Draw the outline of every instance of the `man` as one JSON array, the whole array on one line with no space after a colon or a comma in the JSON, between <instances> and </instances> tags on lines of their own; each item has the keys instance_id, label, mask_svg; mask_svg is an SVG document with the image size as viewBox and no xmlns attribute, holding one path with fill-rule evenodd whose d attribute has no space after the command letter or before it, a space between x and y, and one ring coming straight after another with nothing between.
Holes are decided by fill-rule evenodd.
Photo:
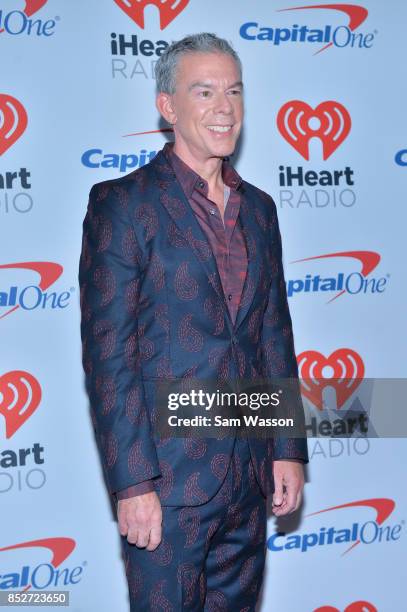
<instances>
[{"instance_id":1,"label":"man","mask_svg":"<svg viewBox=\"0 0 407 612\"><path fill-rule=\"evenodd\" d=\"M173 43L156 63L157 107L163 118L173 127L175 143L168 143L149 164L122 178L101 183L92 188L85 222L80 268L83 359L94 424L109 489L118 501L118 515L132 610L254 610L261 585L265 558L266 524L266 496L273 494L273 512L278 517L295 511L300 505L304 481L303 466L308 460L306 440L298 438L259 439L233 435L200 439L162 438L157 428L157 414L166 408L155 401L158 380L214 379L225 380L298 376L281 256L281 243L275 204L270 196L243 180L225 158L234 152L243 121L243 90L241 64L237 54L225 40L204 32Z\"/></svg>"}]
</instances>

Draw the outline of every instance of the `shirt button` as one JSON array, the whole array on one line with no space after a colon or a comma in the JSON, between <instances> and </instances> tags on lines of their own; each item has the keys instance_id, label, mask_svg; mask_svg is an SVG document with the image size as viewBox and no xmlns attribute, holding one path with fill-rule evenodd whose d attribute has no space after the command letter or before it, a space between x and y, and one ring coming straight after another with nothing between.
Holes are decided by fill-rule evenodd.
<instances>
[{"instance_id":1,"label":"shirt button","mask_svg":"<svg viewBox=\"0 0 407 612\"><path fill-rule=\"evenodd\" d=\"M209 212L210 212L211 215L215 215L216 213L215 209L211 208Z\"/></svg>"},{"instance_id":2,"label":"shirt button","mask_svg":"<svg viewBox=\"0 0 407 612\"><path fill-rule=\"evenodd\" d=\"M238 341L236 336L232 336L232 340L231 338L233 344L236 345Z\"/></svg>"},{"instance_id":3,"label":"shirt button","mask_svg":"<svg viewBox=\"0 0 407 612\"><path fill-rule=\"evenodd\" d=\"M229 294L228 296L228 300L231 301L232 299L232 294Z\"/></svg>"},{"instance_id":4,"label":"shirt button","mask_svg":"<svg viewBox=\"0 0 407 612\"><path fill-rule=\"evenodd\" d=\"M204 189L204 183L203 181L199 181L198 183L198 187L202 189L203 187Z\"/></svg>"}]
</instances>

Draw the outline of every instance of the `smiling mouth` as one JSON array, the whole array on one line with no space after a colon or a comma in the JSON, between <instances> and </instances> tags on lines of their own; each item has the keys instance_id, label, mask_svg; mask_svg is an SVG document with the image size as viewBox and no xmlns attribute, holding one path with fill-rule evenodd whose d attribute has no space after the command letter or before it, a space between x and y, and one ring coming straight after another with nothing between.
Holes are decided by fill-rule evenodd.
<instances>
[{"instance_id":1,"label":"smiling mouth","mask_svg":"<svg viewBox=\"0 0 407 612\"><path fill-rule=\"evenodd\" d=\"M217 125L208 125L210 126L206 126L208 130L218 133L226 133L231 131L233 126L231 125L223 125L225 126Z\"/></svg>"}]
</instances>

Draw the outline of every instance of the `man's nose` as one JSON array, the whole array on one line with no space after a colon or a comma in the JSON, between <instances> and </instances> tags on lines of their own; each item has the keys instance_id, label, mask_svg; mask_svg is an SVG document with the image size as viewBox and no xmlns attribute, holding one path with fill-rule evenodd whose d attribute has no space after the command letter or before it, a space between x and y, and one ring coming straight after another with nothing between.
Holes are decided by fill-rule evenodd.
<instances>
[{"instance_id":1,"label":"man's nose","mask_svg":"<svg viewBox=\"0 0 407 612\"><path fill-rule=\"evenodd\" d=\"M231 114L233 111L233 106L229 97L227 94L219 94L217 97L215 107L215 112L217 112L225 114Z\"/></svg>"}]
</instances>

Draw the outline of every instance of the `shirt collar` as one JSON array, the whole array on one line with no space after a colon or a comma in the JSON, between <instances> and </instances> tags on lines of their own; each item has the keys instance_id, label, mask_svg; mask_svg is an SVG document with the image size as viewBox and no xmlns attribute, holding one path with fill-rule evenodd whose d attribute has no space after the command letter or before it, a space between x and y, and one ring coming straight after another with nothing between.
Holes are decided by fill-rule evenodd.
<instances>
[{"instance_id":1,"label":"shirt collar","mask_svg":"<svg viewBox=\"0 0 407 612\"><path fill-rule=\"evenodd\" d=\"M168 142L164 145L163 152L166 156L174 171L177 179L180 183L186 196L191 197L195 189L207 197L208 197L208 186L207 181L198 174L179 157L173 150L174 142ZM240 186L242 182L242 178L228 161L228 158L224 158L222 164L222 177L225 184L232 189L237 190Z\"/></svg>"}]
</instances>

